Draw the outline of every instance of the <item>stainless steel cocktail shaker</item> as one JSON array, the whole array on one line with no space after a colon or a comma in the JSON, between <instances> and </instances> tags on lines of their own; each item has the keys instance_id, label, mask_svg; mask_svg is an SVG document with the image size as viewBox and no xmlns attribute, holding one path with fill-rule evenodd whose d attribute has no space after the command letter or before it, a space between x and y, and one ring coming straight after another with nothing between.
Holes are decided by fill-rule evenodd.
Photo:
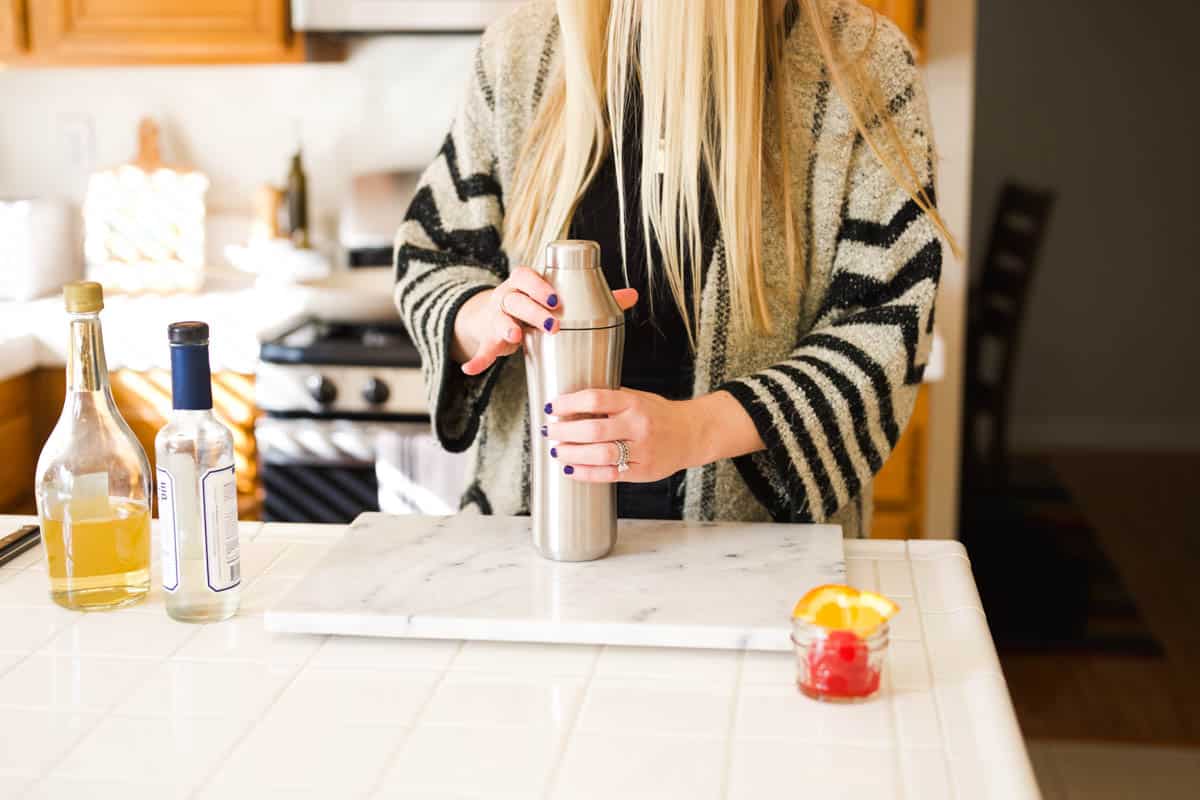
<instances>
[{"instance_id":1,"label":"stainless steel cocktail shaker","mask_svg":"<svg viewBox=\"0 0 1200 800\"><path fill-rule=\"evenodd\" d=\"M605 557L615 545L617 532L616 494L614 484L584 483L565 476L562 463L549 455L550 444L539 431L548 421L545 405L559 395L590 388L619 389L625 335L624 314L614 300L600 265L600 246L593 241L556 241L548 246L543 276L554 288L561 305L560 331L551 335L538 330L525 336L524 347L531 420L531 506L533 543L543 557L558 561L586 561Z\"/></svg>"}]
</instances>

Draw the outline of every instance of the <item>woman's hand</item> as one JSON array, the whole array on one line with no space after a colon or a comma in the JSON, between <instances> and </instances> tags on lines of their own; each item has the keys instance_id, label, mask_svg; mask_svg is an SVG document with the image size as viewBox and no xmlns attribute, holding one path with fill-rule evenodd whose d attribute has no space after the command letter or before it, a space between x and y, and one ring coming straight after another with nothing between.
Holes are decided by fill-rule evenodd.
<instances>
[{"instance_id":1,"label":"woman's hand","mask_svg":"<svg viewBox=\"0 0 1200 800\"><path fill-rule=\"evenodd\" d=\"M654 394L624 388L619 390L587 390L561 396L553 401L547 411L558 419L548 425L546 431L552 456L562 462L564 471L574 479L587 482L650 482L659 480L686 468L701 465L715 459L714 415L721 401L714 395L683 401L672 401ZM625 442L629 451L627 472L619 473L616 467L619 456L617 441Z\"/></svg>"},{"instance_id":2,"label":"woman's hand","mask_svg":"<svg viewBox=\"0 0 1200 800\"><path fill-rule=\"evenodd\" d=\"M485 372L499 357L511 355L518 349L528 329L539 328L550 334L558 333L559 325L556 315L562 309L552 286L538 273L527 267L519 267L498 287L474 295L462 306L455 318L452 357L462 365L462 371L470 377ZM633 288L614 291L614 297L623 311L631 307L637 302L637 292Z\"/></svg>"}]
</instances>

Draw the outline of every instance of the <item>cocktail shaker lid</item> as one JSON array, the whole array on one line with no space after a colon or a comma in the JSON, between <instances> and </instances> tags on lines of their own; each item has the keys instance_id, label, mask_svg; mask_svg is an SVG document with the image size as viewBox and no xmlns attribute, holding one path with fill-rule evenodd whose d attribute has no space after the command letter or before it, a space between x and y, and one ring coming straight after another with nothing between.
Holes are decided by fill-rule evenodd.
<instances>
[{"instance_id":1,"label":"cocktail shaker lid","mask_svg":"<svg viewBox=\"0 0 1200 800\"><path fill-rule=\"evenodd\" d=\"M583 240L564 240L548 244L545 257L544 278L555 288L561 310L558 315L560 322L560 330L581 330L611 327L624 324L624 314L614 299L601 267L599 243Z\"/></svg>"}]
</instances>

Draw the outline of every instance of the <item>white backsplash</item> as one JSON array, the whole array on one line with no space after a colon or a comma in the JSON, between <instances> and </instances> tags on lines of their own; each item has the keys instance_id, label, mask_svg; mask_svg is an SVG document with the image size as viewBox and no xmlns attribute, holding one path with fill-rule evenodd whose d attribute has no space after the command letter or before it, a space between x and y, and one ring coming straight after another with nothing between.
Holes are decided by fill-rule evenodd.
<instances>
[{"instance_id":1,"label":"white backsplash","mask_svg":"<svg viewBox=\"0 0 1200 800\"><path fill-rule=\"evenodd\" d=\"M165 160L185 163L204 171L213 181L207 197L210 214L248 214L255 187L266 182L282 183L300 131L310 186L310 212L320 228L329 228L352 174L372 168L421 168L435 153L465 87L477 36L407 36L363 40L344 63L258 66L0 69L0 196L53 196L81 202L89 171L127 161L135 154L137 120L151 114L162 125Z\"/></svg>"}]
</instances>

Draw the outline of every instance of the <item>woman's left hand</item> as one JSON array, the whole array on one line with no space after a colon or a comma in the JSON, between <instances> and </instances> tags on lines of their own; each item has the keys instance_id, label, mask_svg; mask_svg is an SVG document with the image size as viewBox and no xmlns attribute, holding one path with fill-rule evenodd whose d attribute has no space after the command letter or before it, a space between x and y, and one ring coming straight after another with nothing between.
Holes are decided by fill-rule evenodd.
<instances>
[{"instance_id":1,"label":"woman's left hand","mask_svg":"<svg viewBox=\"0 0 1200 800\"><path fill-rule=\"evenodd\" d=\"M659 480L686 468L705 463L705 433L708 429L705 409L697 400L673 401L654 394L624 388L617 390L586 390L560 396L550 403L545 411L555 418L545 429L552 456L562 463L564 472L575 480L587 482L650 482ZM628 448L628 471L618 473L619 448L616 441L624 441Z\"/></svg>"}]
</instances>

